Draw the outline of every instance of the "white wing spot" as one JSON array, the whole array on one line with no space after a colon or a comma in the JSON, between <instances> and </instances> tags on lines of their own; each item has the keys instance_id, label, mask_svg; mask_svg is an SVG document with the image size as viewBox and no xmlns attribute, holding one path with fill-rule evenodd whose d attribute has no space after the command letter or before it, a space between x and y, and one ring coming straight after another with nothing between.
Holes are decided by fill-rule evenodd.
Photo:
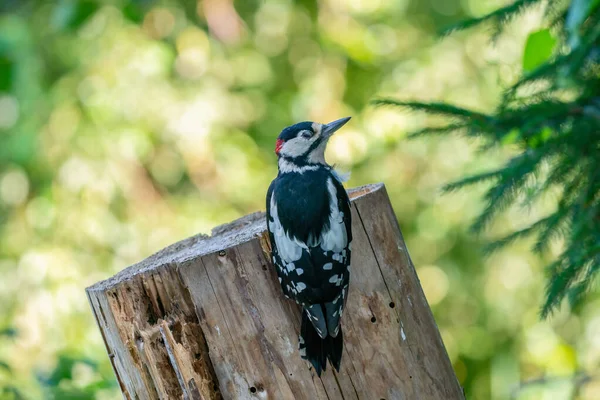
<instances>
[{"instance_id":1,"label":"white wing spot","mask_svg":"<svg viewBox=\"0 0 600 400\"><path fill-rule=\"evenodd\" d=\"M302 275L304 271L303 270L302 268L296 268L296 271L298 275Z\"/></svg>"},{"instance_id":2,"label":"white wing spot","mask_svg":"<svg viewBox=\"0 0 600 400\"><path fill-rule=\"evenodd\" d=\"M306 287L306 286L303 282L299 282L296 284L296 288L298 292L298 293L303 291Z\"/></svg>"},{"instance_id":3,"label":"white wing spot","mask_svg":"<svg viewBox=\"0 0 600 400\"><path fill-rule=\"evenodd\" d=\"M323 269L326 270L331 270L333 267L332 263L325 263L327 264L323 265Z\"/></svg>"}]
</instances>

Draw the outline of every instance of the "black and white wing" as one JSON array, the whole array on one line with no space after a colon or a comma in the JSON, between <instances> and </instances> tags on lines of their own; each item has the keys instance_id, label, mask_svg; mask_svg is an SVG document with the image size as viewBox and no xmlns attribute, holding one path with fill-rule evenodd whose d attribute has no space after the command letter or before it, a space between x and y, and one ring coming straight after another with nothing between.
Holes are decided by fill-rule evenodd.
<instances>
[{"instance_id":1,"label":"black and white wing","mask_svg":"<svg viewBox=\"0 0 600 400\"><path fill-rule=\"evenodd\" d=\"M352 240L350 204L347 194L341 183L332 175L327 177L326 186L328 206L324 212L322 228L318 237L312 237L304 242L286 232L279 219L276 195L274 188L275 182L271 184L267 194L267 225L272 247L272 257L284 295L303 305L313 326L323 339L328 334L335 337L339 331L340 320L348 293L349 273Z\"/></svg>"},{"instance_id":2,"label":"black and white wing","mask_svg":"<svg viewBox=\"0 0 600 400\"><path fill-rule=\"evenodd\" d=\"M330 335L334 337L338 334L341 318L347 297L350 271L351 249L352 236L351 227L351 214L350 203L347 193L339 180L333 175L327 182L327 188L330 200L329 225L323 229L319 248L312 251L314 264L322 266L324 275L331 286L324 305L326 314L327 328Z\"/></svg>"},{"instance_id":3,"label":"black and white wing","mask_svg":"<svg viewBox=\"0 0 600 400\"><path fill-rule=\"evenodd\" d=\"M284 295L295 300L302 305L307 303L304 292L307 286L302 277L306 269L311 269L312 267L309 250L307 245L292 237L286 233L279 219L277 204L275 197L274 190L275 181L269 188L267 195L267 226L272 248L272 261L276 268L277 273Z\"/></svg>"}]
</instances>

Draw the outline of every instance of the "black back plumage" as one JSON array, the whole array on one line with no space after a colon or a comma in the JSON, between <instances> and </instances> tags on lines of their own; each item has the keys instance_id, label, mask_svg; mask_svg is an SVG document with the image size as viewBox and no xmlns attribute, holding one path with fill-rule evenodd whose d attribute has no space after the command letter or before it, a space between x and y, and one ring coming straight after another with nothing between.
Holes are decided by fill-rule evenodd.
<instances>
[{"instance_id":1,"label":"black back plumage","mask_svg":"<svg viewBox=\"0 0 600 400\"><path fill-rule=\"evenodd\" d=\"M277 197L278 216L283 227L290 236L304 243L308 243L309 236L316 237L325 229L329 229L329 197L326 185L330 172L323 167L315 171L309 171L302 173L291 173L281 174L274 182L274 190L281 195Z\"/></svg>"},{"instance_id":2,"label":"black back plumage","mask_svg":"<svg viewBox=\"0 0 600 400\"><path fill-rule=\"evenodd\" d=\"M335 368L339 370L343 343L340 320L348 294L349 272L351 253L350 244L352 240L350 203L346 192L332 168L325 165L319 165L296 172L280 173L272 183L267 194L267 213L273 260L284 294L303 306L303 321L300 342L301 355L312 363L319 375L326 367L326 358L330 359ZM287 253L294 253L293 261ZM336 244L333 249L328 241ZM285 248L278 248L278 243ZM332 216L332 210L337 214Z\"/></svg>"}]
</instances>

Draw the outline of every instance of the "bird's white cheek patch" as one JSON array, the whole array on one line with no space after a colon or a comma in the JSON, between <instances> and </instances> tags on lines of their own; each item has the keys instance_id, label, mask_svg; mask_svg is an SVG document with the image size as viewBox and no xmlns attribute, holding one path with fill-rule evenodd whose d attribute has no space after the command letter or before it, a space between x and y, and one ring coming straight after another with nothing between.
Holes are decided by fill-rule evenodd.
<instances>
[{"instance_id":1,"label":"bird's white cheek patch","mask_svg":"<svg viewBox=\"0 0 600 400\"><path fill-rule=\"evenodd\" d=\"M308 140L300 138L294 138L285 142L280 151L280 154L290 157L299 157L307 152L312 142Z\"/></svg>"}]
</instances>

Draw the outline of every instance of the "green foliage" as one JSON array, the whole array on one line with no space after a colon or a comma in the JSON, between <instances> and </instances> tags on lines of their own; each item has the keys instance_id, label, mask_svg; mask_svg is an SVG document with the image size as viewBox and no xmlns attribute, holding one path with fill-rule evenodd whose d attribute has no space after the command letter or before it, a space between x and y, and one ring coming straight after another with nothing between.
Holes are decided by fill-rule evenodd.
<instances>
[{"instance_id":1,"label":"green foliage","mask_svg":"<svg viewBox=\"0 0 600 400\"><path fill-rule=\"evenodd\" d=\"M530 72L549 60L555 49L556 41L548 28L531 33L529 36L526 43L523 56L523 70L526 72Z\"/></svg>"},{"instance_id":2,"label":"green foliage","mask_svg":"<svg viewBox=\"0 0 600 400\"><path fill-rule=\"evenodd\" d=\"M412 135L459 132L467 136L482 137L485 149L511 144L521 151L498 170L468 177L447 186L445 190L454 190L482 182L491 183L485 195L487 205L472 225L474 232L483 231L498 214L516 204L530 205L546 193L558 190L558 204L554 211L525 228L511 233L488 246L488 250L493 251L527 236L536 236L535 252L542 253L553 239L564 240L564 251L548 267L549 281L546 292L546 299L541 308L541 316L546 317L567 297L574 306L590 287L600 266L600 154L600 68L599 57L600 19L599 2L575 0L571 3L557 2L548 5L546 15L560 39L560 48L548 27L532 33L526 43L523 59L524 76L507 90L497 110L490 115L442 103L401 102L393 99L378 99L374 104L387 105L449 117L450 122L442 126L422 129ZM546 3L538 0L519 1L483 17L464 22L453 29L466 28L485 22L492 22L500 31L506 22L527 8ZM551 15L558 15L557 19L549 20Z\"/></svg>"},{"instance_id":3,"label":"green foliage","mask_svg":"<svg viewBox=\"0 0 600 400\"><path fill-rule=\"evenodd\" d=\"M507 6L478 18L474 18L463 21L447 28L442 31L443 34L448 34L454 31L465 29L485 23L493 24L494 29L494 36L497 36L501 31L504 26L514 18L522 13L526 9L531 6L541 2L540 0L519 0Z\"/></svg>"},{"instance_id":4,"label":"green foliage","mask_svg":"<svg viewBox=\"0 0 600 400\"><path fill-rule=\"evenodd\" d=\"M572 373L595 363L588 355L599 354L600 344L587 339L599 315L594 296L587 296L578 316L561 315L552 321L532 321L543 286L542 263L519 244L484 260L480 242L467 232L467 223L482 206L482 198L461 192L441 198L434 195L440 183L499 164L506 156L503 150L475 159L470 144L490 146L481 140L497 121L495 114L440 104L423 106L436 113L435 123L419 132L421 136L463 133L434 141L401 141L410 122L390 108L367 107L374 94L382 90L412 98L424 95L442 102L465 98L485 109L501 95L497 65L483 62L477 47L489 34L458 35L447 42L434 41L439 27L495 7L498 0L412 0L392 1L298 0L200 1L192 0L0 0L0 399L115 399L121 396L106 349L89 307L84 288L111 275L172 243L264 207L264 194L276 171L274 139L284 125L307 119L324 122L351 114L353 120L331 140L326 159L352 174L348 187L384 181L450 358L469 399L505 400L522 380ZM573 65L559 44L549 61L529 73L517 91L546 84L554 69ZM569 217L551 215L540 233L540 248L569 227ZM559 0L548 14L549 30L560 44L567 11ZM513 149L523 142L520 125L506 117L515 128L494 141ZM533 394L517 398L559 398L546 383L537 382ZM526 140L534 147L554 139L553 130L543 129ZM496 30L511 18L488 17L487 25ZM557 170L550 182L578 173L576 169ZM517 40L531 29L531 18L509 40ZM493 171L477 179L495 182L502 173ZM518 50L503 66L519 68ZM582 40L578 47L583 55L590 41ZM411 104L413 112L421 112L419 104ZM532 129L544 121L531 119ZM493 226L508 227L506 219ZM596 399L594 392L580 399Z\"/></svg>"},{"instance_id":5,"label":"green foliage","mask_svg":"<svg viewBox=\"0 0 600 400\"><path fill-rule=\"evenodd\" d=\"M77 358L67 355L60 355L56 366L49 375L41 375L37 378L43 386L45 393L45 397L51 399L61 399L84 400L93 399L95 393L101 390L109 389L115 387L116 383L107 376L100 375L97 363L92 360L81 358ZM91 375L85 378L83 384L78 382L77 374L80 369L85 370L78 375Z\"/></svg>"}]
</instances>

